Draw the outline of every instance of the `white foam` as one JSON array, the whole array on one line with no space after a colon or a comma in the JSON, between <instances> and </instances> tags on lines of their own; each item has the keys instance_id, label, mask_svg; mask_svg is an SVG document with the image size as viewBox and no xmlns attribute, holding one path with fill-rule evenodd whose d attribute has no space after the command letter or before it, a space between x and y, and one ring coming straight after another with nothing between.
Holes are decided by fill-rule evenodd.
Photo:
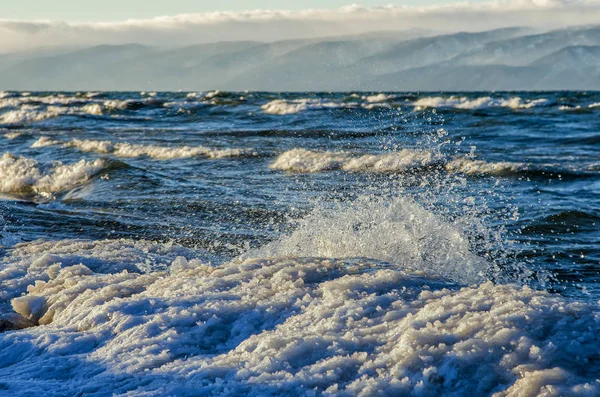
<instances>
[{"instance_id":1,"label":"white foam","mask_svg":"<svg viewBox=\"0 0 600 397\"><path fill-rule=\"evenodd\" d=\"M46 136L42 136L37 140L29 147L34 148L40 148L44 147L57 145L61 144L61 141L55 140Z\"/></svg>"},{"instance_id":2,"label":"white foam","mask_svg":"<svg viewBox=\"0 0 600 397\"><path fill-rule=\"evenodd\" d=\"M30 158L13 155L9 153L5 153L0 159L0 193L47 195L54 192L58 192L87 182L91 177L104 169L106 165L103 160L88 161L82 160L73 164L65 164L58 162L44 164Z\"/></svg>"},{"instance_id":3,"label":"white foam","mask_svg":"<svg viewBox=\"0 0 600 397\"><path fill-rule=\"evenodd\" d=\"M570 106L562 105L561 107L560 105L558 109L564 111L570 111L577 110L581 109L581 106Z\"/></svg>"},{"instance_id":4,"label":"white foam","mask_svg":"<svg viewBox=\"0 0 600 397\"><path fill-rule=\"evenodd\" d=\"M291 100L277 99L262 105L261 108L265 113L270 114L284 115L300 113L307 110L340 108L345 107L356 107L356 104L345 104L325 101L317 99L303 99Z\"/></svg>"},{"instance_id":5,"label":"white foam","mask_svg":"<svg viewBox=\"0 0 600 397\"><path fill-rule=\"evenodd\" d=\"M363 96L362 99L370 103L386 102L387 101L395 98L395 96L383 94L383 93L378 94L369 96Z\"/></svg>"},{"instance_id":6,"label":"white foam","mask_svg":"<svg viewBox=\"0 0 600 397\"><path fill-rule=\"evenodd\" d=\"M355 154L347 152L315 151L300 148L296 148L283 153L270 165L271 169L291 172L308 173L314 173L337 170L353 172L367 172L400 173L425 167L444 164L446 171L453 173L461 173L469 175L501 175L512 174L526 171L530 169L529 164L514 162L490 162L462 157L446 158L441 154L430 151L405 149L395 152L379 154Z\"/></svg>"},{"instance_id":7,"label":"white foam","mask_svg":"<svg viewBox=\"0 0 600 397\"><path fill-rule=\"evenodd\" d=\"M4 134L4 136L7 139L12 140L17 138L25 134L21 132L11 132Z\"/></svg>"},{"instance_id":8,"label":"white foam","mask_svg":"<svg viewBox=\"0 0 600 397\"><path fill-rule=\"evenodd\" d=\"M345 152L335 152L327 151L321 152L308 150L300 148L296 148L283 153L270 165L271 169L294 172L312 173L335 170L381 172L401 172L416 168L431 165L440 159L430 151L424 151L404 149L398 152L372 155L357 155Z\"/></svg>"},{"instance_id":9,"label":"white foam","mask_svg":"<svg viewBox=\"0 0 600 397\"><path fill-rule=\"evenodd\" d=\"M72 107L50 106L45 107L25 104L22 104L18 109L5 112L0 115L0 123L10 124L35 122L57 117L63 115L83 115L87 114L92 115L102 115L102 107L97 104L88 104L81 107Z\"/></svg>"},{"instance_id":10,"label":"white foam","mask_svg":"<svg viewBox=\"0 0 600 397\"><path fill-rule=\"evenodd\" d=\"M426 210L412 199L403 197L385 198L362 197L351 204L341 204L335 209L318 207L307 217L301 220L299 225L292 234L249 254L264 257L288 257L307 256L333 258L346 258L363 257L385 261L403 269L411 269L425 271L463 282L477 283L483 280L487 265L479 258L470 252L468 239L457 228Z\"/></svg>"},{"instance_id":11,"label":"white foam","mask_svg":"<svg viewBox=\"0 0 600 397\"><path fill-rule=\"evenodd\" d=\"M600 102L598 103L593 103L589 105L589 108L599 108L600 106Z\"/></svg>"},{"instance_id":12,"label":"white foam","mask_svg":"<svg viewBox=\"0 0 600 397\"><path fill-rule=\"evenodd\" d=\"M180 159L195 157L207 157L213 159L218 159L232 157L249 157L258 155L253 149L230 148L222 149L211 148L200 146L186 146L170 147L154 145L145 145L122 142L118 142L75 139L67 142L45 139L43 143L45 146L54 145L60 145L64 147L71 147L86 152L94 152L102 154L110 154L117 157L128 158L133 158L147 156L157 160Z\"/></svg>"},{"instance_id":13,"label":"white foam","mask_svg":"<svg viewBox=\"0 0 600 397\"><path fill-rule=\"evenodd\" d=\"M27 294L11 300L15 313L5 318L15 326L46 324L0 334L0 374L4 391L15 395L42 394L47 395L103 394L130 395L382 395L548 395L597 395L600 391L597 335L600 327L600 308L595 304L584 304L520 286L485 283L462 288L426 273L378 266L365 259L348 262L315 258L253 259L212 267L182 259L174 259L180 270L139 274L123 271L105 275L72 262L35 242L30 253L22 254L30 245L22 245L7 260L34 263L25 271L4 267L0 274L0 281L28 279ZM88 247L73 251L84 263L93 263L105 245L117 261L127 245L79 243ZM142 263L147 251L171 258L167 248L131 247ZM418 221L405 218L406 226L435 232L435 220ZM395 222L415 211L418 220L423 210L409 205L398 213L391 209Z\"/></svg>"},{"instance_id":14,"label":"white foam","mask_svg":"<svg viewBox=\"0 0 600 397\"><path fill-rule=\"evenodd\" d=\"M221 93L220 89L206 93L203 97L205 99L211 99L216 97L220 95Z\"/></svg>"},{"instance_id":15,"label":"white foam","mask_svg":"<svg viewBox=\"0 0 600 397\"><path fill-rule=\"evenodd\" d=\"M391 105L388 103L369 103L367 104L361 104L361 107L365 109L370 110L377 108L391 108Z\"/></svg>"},{"instance_id":16,"label":"white foam","mask_svg":"<svg viewBox=\"0 0 600 397\"><path fill-rule=\"evenodd\" d=\"M416 110L422 110L428 108L445 108L468 109L479 109L497 107L505 107L513 109L525 109L547 105L550 102L546 99L538 99L529 101L525 101L518 97L513 97L508 99L487 97L483 97L472 99L465 97L452 96L450 97L430 97L422 98L412 103Z\"/></svg>"},{"instance_id":17,"label":"white foam","mask_svg":"<svg viewBox=\"0 0 600 397\"><path fill-rule=\"evenodd\" d=\"M492 175L501 175L510 174L527 171L529 167L526 163L504 162L487 162L482 160L478 160L458 157L454 159L446 164L446 170L450 172L461 173L469 175L483 175L487 174Z\"/></svg>"},{"instance_id":18,"label":"white foam","mask_svg":"<svg viewBox=\"0 0 600 397\"><path fill-rule=\"evenodd\" d=\"M82 98L80 98L73 96L58 95L40 96L22 95L19 97L8 97L0 98L0 108L13 107L17 107L21 105L34 105L39 106L40 104L49 105L65 105L78 104L82 102Z\"/></svg>"}]
</instances>

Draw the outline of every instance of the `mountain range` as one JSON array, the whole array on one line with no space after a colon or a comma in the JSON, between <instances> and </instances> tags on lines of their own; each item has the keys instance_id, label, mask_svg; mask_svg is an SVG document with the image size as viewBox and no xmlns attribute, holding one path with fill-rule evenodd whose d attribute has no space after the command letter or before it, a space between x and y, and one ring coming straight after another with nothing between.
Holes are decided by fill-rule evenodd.
<instances>
[{"instance_id":1,"label":"mountain range","mask_svg":"<svg viewBox=\"0 0 600 397\"><path fill-rule=\"evenodd\" d=\"M186 91L219 89L223 90L298 91L348 91L352 90L411 91L548 90L600 90L600 26L584 26L541 32L519 27L479 32L462 32L447 34L422 30L383 32L353 36L267 42L244 41L201 44L176 48L156 47L136 44L106 45L74 49L59 48L33 52L0 55L0 90L53 90Z\"/></svg>"}]
</instances>

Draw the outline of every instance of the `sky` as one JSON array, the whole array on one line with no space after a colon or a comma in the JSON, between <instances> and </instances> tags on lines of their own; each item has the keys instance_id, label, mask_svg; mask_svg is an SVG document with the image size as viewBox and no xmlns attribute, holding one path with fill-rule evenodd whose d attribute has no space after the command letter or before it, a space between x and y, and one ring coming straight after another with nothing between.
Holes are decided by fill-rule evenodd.
<instances>
[{"instance_id":1,"label":"sky","mask_svg":"<svg viewBox=\"0 0 600 397\"><path fill-rule=\"evenodd\" d=\"M400 1L386 0L387 6L376 5L375 0L363 0L358 4L347 6L343 0L304 0L300 1L246 0L193 1L189 0L0 0L0 53L31 51L57 47L79 48L94 45L136 43L156 46L171 47L210 42L247 40L266 41L351 35L381 31L422 31L445 33L461 31L480 31L506 27L525 26L547 30L576 25L600 24L600 0L478 0L464 1L450 0Z\"/></svg>"},{"instance_id":2,"label":"sky","mask_svg":"<svg viewBox=\"0 0 600 397\"><path fill-rule=\"evenodd\" d=\"M274 9L297 10L313 8L324 9L333 9L357 3L366 7L372 7L385 5L410 6L436 5L453 2L451 0L318 0L298 0L294 1L284 0L105 0L97 1L75 0L6 0L0 2L0 19L21 20L34 20L38 19L73 22L110 22L141 18L150 18L159 16L220 11L243 11L261 9ZM473 3L480 3L485 0L472 0Z\"/></svg>"}]
</instances>

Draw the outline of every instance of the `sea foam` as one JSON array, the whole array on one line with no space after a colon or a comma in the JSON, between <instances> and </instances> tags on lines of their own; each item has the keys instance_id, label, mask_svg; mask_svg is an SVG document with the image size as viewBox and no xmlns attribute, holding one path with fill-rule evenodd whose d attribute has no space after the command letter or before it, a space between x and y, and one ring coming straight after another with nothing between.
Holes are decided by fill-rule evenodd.
<instances>
[{"instance_id":1,"label":"sea foam","mask_svg":"<svg viewBox=\"0 0 600 397\"><path fill-rule=\"evenodd\" d=\"M358 104L347 104L325 101L317 99L300 99L292 100L276 99L261 106L262 110L267 114L284 115L299 113L307 110L340 108L345 107L356 107Z\"/></svg>"},{"instance_id":2,"label":"sea foam","mask_svg":"<svg viewBox=\"0 0 600 397\"><path fill-rule=\"evenodd\" d=\"M538 99L526 101L518 97L506 98L508 99L501 98L483 97L472 99L465 97L452 96L450 97L428 97L422 98L412 103L416 110L422 110L428 108L444 108L467 109L478 109L498 107L502 107L514 109L527 109L536 107L545 106L550 102L546 99Z\"/></svg>"},{"instance_id":3,"label":"sea foam","mask_svg":"<svg viewBox=\"0 0 600 397\"><path fill-rule=\"evenodd\" d=\"M378 172L401 173L426 167L443 166L448 172L472 175L505 175L528 171L531 167L524 163L500 162L490 162L462 157L447 157L434 151L405 149L395 152L376 154L355 154L347 152L315 151L300 148L296 148L280 154L270 166L271 169L291 172L308 173L313 173L337 170L353 172Z\"/></svg>"},{"instance_id":4,"label":"sea foam","mask_svg":"<svg viewBox=\"0 0 600 397\"><path fill-rule=\"evenodd\" d=\"M270 166L271 169L295 172L313 173L334 170L357 171L390 172L399 172L418 167L430 165L436 162L437 158L432 152L405 149L398 152L375 155L358 155L346 152L315 151L299 148L283 152Z\"/></svg>"},{"instance_id":5,"label":"sea foam","mask_svg":"<svg viewBox=\"0 0 600 397\"><path fill-rule=\"evenodd\" d=\"M102 107L98 104L88 104L81 107L64 107L52 106L44 107L32 105L21 105L18 109L5 112L0 115L0 123L9 124L27 123L40 121L64 115L102 115Z\"/></svg>"},{"instance_id":6,"label":"sea foam","mask_svg":"<svg viewBox=\"0 0 600 397\"><path fill-rule=\"evenodd\" d=\"M46 137L42 137L32 144L32 148L48 146L61 146L67 148L74 148L86 152L94 152L102 154L110 154L117 157L128 158L133 158L145 156L158 160L181 159L193 157L207 157L213 159L218 159L232 157L249 157L256 156L257 152L252 149L230 148L219 149L200 146L182 146L170 147L164 146L135 144L124 142L118 142L75 139L71 141L62 141L56 140Z\"/></svg>"},{"instance_id":7,"label":"sea foam","mask_svg":"<svg viewBox=\"0 0 600 397\"><path fill-rule=\"evenodd\" d=\"M58 192L87 182L91 177L105 169L106 165L105 161L99 159L92 161L81 160L73 164L64 164L60 162L46 163L41 163L33 159L21 156L15 156L9 153L5 153L0 159L0 192L12 194L24 194L47 195L54 192Z\"/></svg>"}]
</instances>

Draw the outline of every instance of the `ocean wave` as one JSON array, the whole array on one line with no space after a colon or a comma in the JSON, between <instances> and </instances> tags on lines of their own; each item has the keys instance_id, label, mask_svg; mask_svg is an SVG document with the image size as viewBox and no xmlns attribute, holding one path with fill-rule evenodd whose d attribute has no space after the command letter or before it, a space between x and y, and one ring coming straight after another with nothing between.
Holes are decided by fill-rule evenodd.
<instances>
[{"instance_id":1,"label":"ocean wave","mask_svg":"<svg viewBox=\"0 0 600 397\"><path fill-rule=\"evenodd\" d=\"M473 99L465 97L452 96L450 97L428 97L420 99L412 103L416 110L422 110L428 108L444 108L467 109L480 109L498 107L502 107L514 109L526 109L547 106L550 102L546 99L537 99L528 101L524 100L519 97L514 97L506 99L502 98L482 97Z\"/></svg>"},{"instance_id":2,"label":"ocean wave","mask_svg":"<svg viewBox=\"0 0 600 397\"><path fill-rule=\"evenodd\" d=\"M173 260L168 248L135 246L131 243L99 244L80 242L89 245L74 253L82 263L93 263L106 246L106 256L118 263L121 251L129 252L143 263L149 252L173 261L170 270L141 274L124 271L101 273L69 259L36 242L26 255L20 254L30 246L22 245L3 262L0 295L16 289L25 295L8 296L14 311L3 318L5 328L24 328L0 334L0 368L4 389L22 395L39 390L40 384L61 384L56 396L80 393L150 395L206 394L289 395L319 394L484 395L499 391L508 395L538 395L551 388L557 395L594 395L600 393L597 333L600 325L598 305L570 301L559 296L514 285L496 285L486 282L465 287L423 272L384 267L363 258L350 261L320 258L248 259L215 266L181 256ZM69 373L69 382L64 382L65 370Z\"/></svg>"},{"instance_id":3,"label":"ocean wave","mask_svg":"<svg viewBox=\"0 0 600 397\"><path fill-rule=\"evenodd\" d=\"M578 105L577 106L567 105L562 105L558 107L559 110L566 111L574 111L582 109L582 107Z\"/></svg>"},{"instance_id":4,"label":"ocean wave","mask_svg":"<svg viewBox=\"0 0 600 397\"><path fill-rule=\"evenodd\" d=\"M284 115L295 114L310 110L337 109L358 109L362 108L368 110L372 110L378 108L392 108L391 104L385 101L394 97L383 94L359 97L357 95L354 99L362 99L366 103L361 103L357 101L353 102L339 102L327 101L319 99L301 99L291 100L277 99L262 105L261 108L265 114Z\"/></svg>"},{"instance_id":5,"label":"ocean wave","mask_svg":"<svg viewBox=\"0 0 600 397\"><path fill-rule=\"evenodd\" d=\"M326 109L331 109L347 107L356 107L358 104L346 104L320 100L321 99L300 99L292 100L279 99L268 102L260 107L266 114L281 115L286 115L299 113L307 110Z\"/></svg>"},{"instance_id":6,"label":"ocean wave","mask_svg":"<svg viewBox=\"0 0 600 397\"><path fill-rule=\"evenodd\" d=\"M319 152L300 148L296 148L283 153L270 165L270 169L294 172L311 173L335 170L354 171L391 172L401 172L411 169L423 167L434 164L440 159L431 152L405 149L398 152L374 155L357 155L346 152Z\"/></svg>"},{"instance_id":7,"label":"ocean wave","mask_svg":"<svg viewBox=\"0 0 600 397\"><path fill-rule=\"evenodd\" d=\"M293 257L304 256L334 258L351 258L360 257L383 261L397 267L414 271L426 272L464 283L477 283L485 280L488 264L480 258L471 253L468 238L454 224L448 223L408 197L393 197L375 198L366 196L348 204L341 204L333 209L317 207L311 214L303 219L291 234L246 255L261 257Z\"/></svg>"},{"instance_id":8,"label":"ocean wave","mask_svg":"<svg viewBox=\"0 0 600 397\"><path fill-rule=\"evenodd\" d=\"M40 96L22 95L18 97L8 96L0 99L0 108L14 107L18 107L22 105L30 105L34 106L45 105L62 105L81 104L86 102L85 98L79 98L74 96L58 95Z\"/></svg>"},{"instance_id":9,"label":"ocean wave","mask_svg":"<svg viewBox=\"0 0 600 397\"><path fill-rule=\"evenodd\" d=\"M88 104L80 107L64 107L52 106L44 107L32 105L21 105L18 109L5 112L0 115L0 123L7 124L14 124L36 122L64 115L103 115L103 108L98 104Z\"/></svg>"},{"instance_id":10,"label":"ocean wave","mask_svg":"<svg viewBox=\"0 0 600 397\"><path fill-rule=\"evenodd\" d=\"M109 154L117 157L128 158L133 158L145 156L158 160L181 159L193 157L205 157L213 159L217 159L233 157L251 157L259 155L254 149L238 148L228 148L220 149L197 146L192 147L188 146L170 147L164 146L135 144L123 142L116 143L109 141L85 140L76 139L67 142L56 140L46 137L41 137L31 145L32 148L50 146L61 146L67 148L74 148L86 152L93 152L103 154Z\"/></svg>"},{"instance_id":11,"label":"ocean wave","mask_svg":"<svg viewBox=\"0 0 600 397\"><path fill-rule=\"evenodd\" d=\"M529 171L531 168L528 164L511 162L488 162L481 160L477 160L459 157L448 162L445 166L447 171L455 173L461 173L469 175L496 175L498 176L522 173Z\"/></svg>"},{"instance_id":12,"label":"ocean wave","mask_svg":"<svg viewBox=\"0 0 600 397\"><path fill-rule=\"evenodd\" d=\"M13 140L18 138L24 135L26 135L26 133L17 131L13 132L11 132L4 134L4 137L9 140Z\"/></svg>"},{"instance_id":13,"label":"ocean wave","mask_svg":"<svg viewBox=\"0 0 600 397\"><path fill-rule=\"evenodd\" d=\"M504 162L491 162L461 157L449 158L441 154L430 151L405 149L397 152L378 154L356 154L345 152L315 151L299 148L283 152L270 166L271 169L291 172L312 173L339 170L354 172L365 172L400 173L427 167L443 167L446 171L454 173L461 173L469 175L508 175L529 172L532 166L524 163Z\"/></svg>"},{"instance_id":14,"label":"ocean wave","mask_svg":"<svg viewBox=\"0 0 600 397\"><path fill-rule=\"evenodd\" d=\"M30 158L5 153L0 159L0 192L11 194L48 196L55 192L59 192L88 182L90 178L105 169L107 165L105 161L99 159L92 161L81 160L72 164L64 164L60 162L42 163Z\"/></svg>"},{"instance_id":15,"label":"ocean wave","mask_svg":"<svg viewBox=\"0 0 600 397\"><path fill-rule=\"evenodd\" d=\"M362 99L366 101L366 102L373 103L386 102L395 98L396 97L392 95L388 95L382 93L368 96L362 96Z\"/></svg>"}]
</instances>

